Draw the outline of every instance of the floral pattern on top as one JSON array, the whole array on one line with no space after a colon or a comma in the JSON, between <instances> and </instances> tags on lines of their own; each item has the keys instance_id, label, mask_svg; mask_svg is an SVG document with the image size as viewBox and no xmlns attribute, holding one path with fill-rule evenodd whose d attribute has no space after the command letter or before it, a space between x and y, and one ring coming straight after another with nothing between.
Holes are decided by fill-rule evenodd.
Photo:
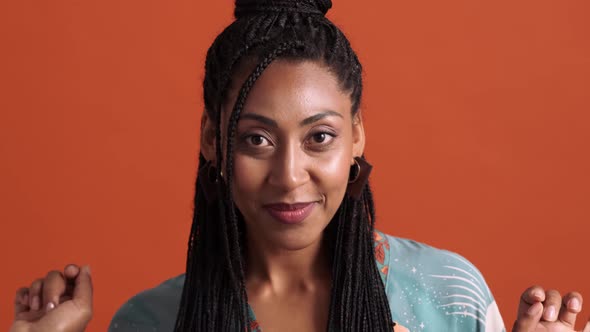
<instances>
[{"instance_id":1,"label":"floral pattern on top","mask_svg":"<svg viewBox=\"0 0 590 332\"><path fill-rule=\"evenodd\" d=\"M374 231L374 246L376 262L384 285L388 284L387 283L387 279L389 271L390 259L390 244L386 235L378 231Z\"/></svg>"}]
</instances>

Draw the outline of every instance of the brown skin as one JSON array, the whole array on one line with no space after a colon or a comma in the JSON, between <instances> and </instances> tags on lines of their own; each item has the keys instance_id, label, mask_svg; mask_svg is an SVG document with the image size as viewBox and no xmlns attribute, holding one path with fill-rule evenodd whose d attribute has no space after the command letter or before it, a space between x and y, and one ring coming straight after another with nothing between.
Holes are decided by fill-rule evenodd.
<instances>
[{"instance_id":1,"label":"brown skin","mask_svg":"<svg viewBox=\"0 0 590 332\"><path fill-rule=\"evenodd\" d=\"M362 155L365 139L363 126L359 116L352 117L350 96L340 89L336 77L318 63L278 60L269 66L250 91L237 128L234 161L234 200L245 219L247 229L248 263L246 282L249 302L255 312L259 323L265 331L326 331L330 296L331 275L321 235L344 199L349 173L354 157ZM265 208L268 203L315 202L313 211L302 223L287 226L273 218ZM215 161L214 128L204 114L204 135L201 148L206 159ZM229 101L224 107L223 129L227 126L227 110L232 109L239 87L237 83L229 92ZM262 116L268 121L259 121Z\"/></svg>"},{"instance_id":2,"label":"brown skin","mask_svg":"<svg viewBox=\"0 0 590 332\"><path fill-rule=\"evenodd\" d=\"M84 331L92 316L92 282L88 265L81 268L72 264L65 267L63 271L51 271L43 278L38 279L32 283L30 287L24 287L18 290L14 301L15 309L14 322L9 332L77 332Z\"/></svg>"},{"instance_id":3,"label":"brown skin","mask_svg":"<svg viewBox=\"0 0 590 332\"><path fill-rule=\"evenodd\" d=\"M354 157L362 155L365 139L361 117L352 117L350 97L341 90L335 77L323 65L312 62L291 62L279 60L270 65L251 90L237 129L234 163L234 199L246 221L248 254L247 260L246 285L249 301L264 331L326 331L330 294L330 271L322 234L344 197L350 168ZM55 271L18 292L15 301L15 321L10 332L53 331L79 332L84 330L92 315L92 286L89 273L74 266L68 266L63 273ZM562 298L557 291L545 291L539 287L531 287L523 293L513 332L573 332L576 316L581 310L582 297L577 293L569 293ZM286 225L275 220L264 207L268 203L315 202L314 211L300 224ZM207 160L215 161L215 126L205 113L202 119L201 151ZM227 117L235 101L238 89L247 74L245 69L231 89L222 117L223 128L227 128ZM253 119L253 115L262 116L277 123L272 125ZM313 121L302 122L312 116L324 113L329 110L333 112ZM50 301L58 306L50 311L43 310ZM555 308L555 316L550 316L550 307ZM396 331L408 331L398 325ZM39 295L38 305L33 299ZM590 324L583 331L590 332ZM576 307L574 298L580 303Z\"/></svg>"},{"instance_id":4,"label":"brown skin","mask_svg":"<svg viewBox=\"0 0 590 332\"><path fill-rule=\"evenodd\" d=\"M558 291L554 290L545 290L539 286L532 286L526 290L522 295L519 305L517 320L514 324L513 331L534 332L569 332L574 331L577 315L582 309L583 300L581 294L575 292L571 292L562 297ZM590 332L590 320L584 327L582 332Z\"/></svg>"}]
</instances>

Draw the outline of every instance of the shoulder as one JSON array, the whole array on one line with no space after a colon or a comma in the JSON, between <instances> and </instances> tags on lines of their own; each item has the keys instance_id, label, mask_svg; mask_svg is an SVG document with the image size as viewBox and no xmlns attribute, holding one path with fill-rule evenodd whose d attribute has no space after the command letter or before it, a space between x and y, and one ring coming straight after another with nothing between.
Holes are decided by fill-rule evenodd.
<instances>
[{"instance_id":1,"label":"shoulder","mask_svg":"<svg viewBox=\"0 0 590 332\"><path fill-rule=\"evenodd\" d=\"M504 325L494 298L481 273L468 259L456 253L431 246L420 242L379 233L386 243L389 250L387 257L387 273L385 287L394 319L410 329L419 331L436 330L435 326L442 327L449 331L475 330L480 331L504 331ZM430 324L430 329L425 327Z\"/></svg>"},{"instance_id":2,"label":"shoulder","mask_svg":"<svg viewBox=\"0 0 590 332\"><path fill-rule=\"evenodd\" d=\"M159 285L151 289L146 290L134 296L121 306L112 318L108 331L113 332L140 331L173 331L183 289L185 275L183 274L165 281Z\"/></svg>"}]
</instances>

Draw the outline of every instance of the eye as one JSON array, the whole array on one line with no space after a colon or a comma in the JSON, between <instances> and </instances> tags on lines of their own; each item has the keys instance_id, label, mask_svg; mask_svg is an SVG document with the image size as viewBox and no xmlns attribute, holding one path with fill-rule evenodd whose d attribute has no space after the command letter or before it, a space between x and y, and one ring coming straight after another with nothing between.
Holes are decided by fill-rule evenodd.
<instances>
[{"instance_id":1,"label":"eye","mask_svg":"<svg viewBox=\"0 0 590 332\"><path fill-rule=\"evenodd\" d=\"M332 142L336 135L330 132L322 131L321 132L317 132L310 135L309 139L307 144L313 146L320 146L324 147L328 145Z\"/></svg>"},{"instance_id":2,"label":"eye","mask_svg":"<svg viewBox=\"0 0 590 332\"><path fill-rule=\"evenodd\" d=\"M264 146L269 144L269 141L264 136L258 135L249 135L246 139L247 143L253 146Z\"/></svg>"},{"instance_id":3,"label":"eye","mask_svg":"<svg viewBox=\"0 0 590 332\"><path fill-rule=\"evenodd\" d=\"M328 138L328 134L324 132L319 132L321 133L317 133L313 135L312 136L313 140L317 143L322 143Z\"/></svg>"}]
</instances>

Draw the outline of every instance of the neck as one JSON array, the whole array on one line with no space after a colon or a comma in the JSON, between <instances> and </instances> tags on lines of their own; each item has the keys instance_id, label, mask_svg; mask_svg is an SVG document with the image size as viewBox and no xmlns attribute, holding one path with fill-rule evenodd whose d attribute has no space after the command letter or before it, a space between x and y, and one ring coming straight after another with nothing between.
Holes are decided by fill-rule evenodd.
<instances>
[{"instance_id":1,"label":"neck","mask_svg":"<svg viewBox=\"0 0 590 332\"><path fill-rule=\"evenodd\" d=\"M277 294L295 291L312 291L320 287L324 288L331 279L331 272L327 247L322 235L316 242L304 248L296 250L290 250L274 247L267 242L255 239L248 236L247 241L247 273L246 282L249 289L265 293L270 292Z\"/></svg>"}]
</instances>

